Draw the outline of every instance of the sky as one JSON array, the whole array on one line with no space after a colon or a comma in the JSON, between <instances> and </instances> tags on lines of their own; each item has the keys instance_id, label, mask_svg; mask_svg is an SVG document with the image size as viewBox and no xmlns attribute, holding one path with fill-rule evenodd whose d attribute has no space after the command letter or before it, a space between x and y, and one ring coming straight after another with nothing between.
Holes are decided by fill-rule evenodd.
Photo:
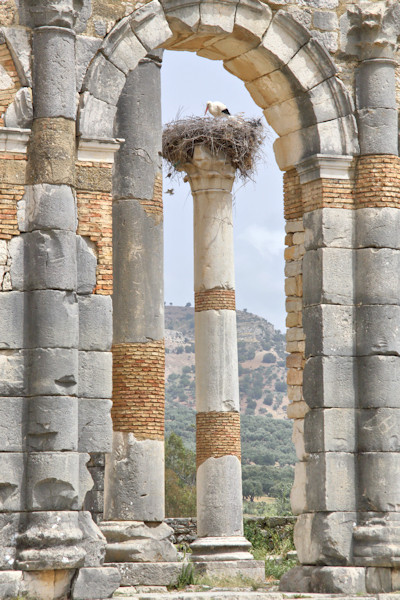
<instances>
[{"instance_id":1,"label":"sky","mask_svg":"<svg viewBox=\"0 0 400 600\"><path fill-rule=\"evenodd\" d=\"M245 117L262 117L267 131L263 154L253 181L248 181L245 185L239 180L234 184L233 197L236 294L236 307L241 310L245 309L265 318L284 333L285 326L284 267L284 232L282 174L276 164L272 148L276 134L269 128L260 108L255 104L242 81L225 71L221 62L205 59L189 52L165 51L162 70L162 101L163 123L186 116L203 115L208 100L218 100L224 102L232 114L243 113ZM165 241L165 300L167 304L184 305L188 302L193 303L193 245L192 200L189 183L183 183L182 176L164 181ZM168 188L173 188L175 194L171 195L165 193Z\"/></svg>"}]
</instances>

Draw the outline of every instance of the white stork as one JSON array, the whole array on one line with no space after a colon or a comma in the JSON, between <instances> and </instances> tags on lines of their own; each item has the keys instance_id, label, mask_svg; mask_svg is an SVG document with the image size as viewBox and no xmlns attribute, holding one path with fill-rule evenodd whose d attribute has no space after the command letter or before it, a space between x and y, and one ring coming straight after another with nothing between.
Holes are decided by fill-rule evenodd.
<instances>
[{"instance_id":1,"label":"white stork","mask_svg":"<svg viewBox=\"0 0 400 600\"><path fill-rule=\"evenodd\" d=\"M208 101L206 107L205 114L206 114L208 110L213 117L226 117L230 116L230 113L228 109L222 102L216 101Z\"/></svg>"}]
</instances>

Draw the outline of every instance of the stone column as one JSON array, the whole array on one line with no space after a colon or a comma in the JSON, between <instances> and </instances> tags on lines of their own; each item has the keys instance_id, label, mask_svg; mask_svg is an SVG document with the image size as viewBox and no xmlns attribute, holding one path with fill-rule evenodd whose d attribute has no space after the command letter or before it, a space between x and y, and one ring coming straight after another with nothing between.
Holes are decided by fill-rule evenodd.
<instances>
[{"instance_id":1,"label":"stone column","mask_svg":"<svg viewBox=\"0 0 400 600\"><path fill-rule=\"evenodd\" d=\"M104 522L100 526L108 541L106 556L108 562L123 563L123 584L136 583L170 583L162 580L149 581L137 579L147 568L137 563L170 562L176 560L176 551L169 538L173 530L164 523L164 392L165 382L163 256L163 227L162 178L160 158L161 135L160 80L161 55L157 52L140 62L136 70L130 73L118 104L117 123L118 135L125 139L116 157L113 190L114 331L113 336L113 452L106 457Z\"/></svg>"},{"instance_id":2,"label":"stone column","mask_svg":"<svg viewBox=\"0 0 400 600\"><path fill-rule=\"evenodd\" d=\"M31 11L33 26L33 121L28 153L27 181L26 192L19 211L19 226L22 234L10 243L12 287L18 297L23 296L25 367L26 384L22 436L25 445L24 476L20 504L26 512L18 534L15 567L23 572L20 592L43 598L82 598L95 593L97 598L107 597L119 586L118 570L101 568L105 551L105 540L88 513L82 511L85 494L94 485L86 467L89 457L88 450L108 451L111 431L107 414L110 409L110 400L87 402L78 398L85 395L85 363L80 357L89 347L107 346L107 329L111 322L111 306L93 305L89 295L83 305L79 296L79 268L81 241L76 235L77 219L74 187L76 148L75 117L76 113L75 50L74 24L77 14L71 1L51 4L36 2ZM101 336L91 328L103 311L105 315ZM92 419L100 414L102 425L95 426ZM18 462L13 468L18 476L23 465ZM91 365L92 375L97 376L96 368ZM81 422L86 420L88 424L85 430ZM92 436L100 440L93 444Z\"/></svg>"},{"instance_id":3,"label":"stone column","mask_svg":"<svg viewBox=\"0 0 400 600\"><path fill-rule=\"evenodd\" d=\"M388 7L382 3L367 3L353 13L354 27L359 34L359 51L360 63L356 73L356 96L361 155L358 162L355 190L356 211L356 287L358 376L358 524L354 531L354 564L371 567L366 571L376 573L374 586L367 591L385 592L400 589L398 580L391 585L390 569L382 567L400 566L400 442L398 432L400 424L398 385L400 374L400 245L398 236L400 217L398 200L400 192L400 162L398 156L398 118L394 51L400 28L400 14L397 6Z\"/></svg>"},{"instance_id":4,"label":"stone column","mask_svg":"<svg viewBox=\"0 0 400 600\"><path fill-rule=\"evenodd\" d=\"M191 188L194 202L194 278L195 300L195 337L197 432L197 510L198 538L191 546L193 552L191 559L196 563L203 563L208 572L222 571L230 573L235 569L254 576L263 576L249 551L250 545L243 535L239 393L234 278L232 200L231 191L235 175L235 169L224 155L213 156L204 146L196 146L192 161L184 165Z\"/></svg>"}]
</instances>

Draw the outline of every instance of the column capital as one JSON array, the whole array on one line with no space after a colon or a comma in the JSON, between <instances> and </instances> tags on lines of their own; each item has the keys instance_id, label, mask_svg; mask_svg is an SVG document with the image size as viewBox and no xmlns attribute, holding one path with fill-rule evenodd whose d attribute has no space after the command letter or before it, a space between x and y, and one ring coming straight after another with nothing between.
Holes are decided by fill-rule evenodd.
<instances>
[{"instance_id":1,"label":"column capital","mask_svg":"<svg viewBox=\"0 0 400 600\"><path fill-rule=\"evenodd\" d=\"M348 180L353 178L353 163L354 157L347 155L328 155L316 154L307 158L296 165L296 169L299 175L301 184L308 183L317 179L323 179L321 178Z\"/></svg>"},{"instance_id":2,"label":"column capital","mask_svg":"<svg viewBox=\"0 0 400 600\"><path fill-rule=\"evenodd\" d=\"M178 169L187 172L186 181L189 181L193 193L204 191L210 192L215 191L220 191L231 192L235 176L236 170L234 166L226 155L221 152L217 153L213 153L204 145L196 145L193 154L191 161L184 164Z\"/></svg>"},{"instance_id":3,"label":"column capital","mask_svg":"<svg viewBox=\"0 0 400 600\"><path fill-rule=\"evenodd\" d=\"M71 29L73 29L79 16L84 4L83 0L25 0L26 6L30 14L34 27L51 26L56 26Z\"/></svg>"},{"instance_id":4,"label":"column capital","mask_svg":"<svg viewBox=\"0 0 400 600\"><path fill-rule=\"evenodd\" d=\"M392 58L397 45L397 41L400 34L400 8L397 2L393 2L393 0L379 1L358 0L358 2L349 6L347 10L347 44L346 51L350 54L355 54L362 60L381 57Z\"/></svg>"}]
</instances>

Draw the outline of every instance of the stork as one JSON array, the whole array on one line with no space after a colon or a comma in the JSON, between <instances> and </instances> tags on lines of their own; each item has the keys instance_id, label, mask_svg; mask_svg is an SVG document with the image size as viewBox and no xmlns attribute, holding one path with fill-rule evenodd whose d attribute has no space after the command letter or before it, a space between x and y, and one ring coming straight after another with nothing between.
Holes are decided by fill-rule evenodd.
<instances>
[{"instance_id":1,"label":"stork","mask_svg":"<svg viewBox=\"0 0 400 600\"><path fill-rule=\"evenodd\" d=\"M230 116L230 113L228 109L222 102L216 101L208 101L206 107L205 114L206 114L208 110L212 116L215 117L225 117Z\"/></svg>"}]
</instances>

